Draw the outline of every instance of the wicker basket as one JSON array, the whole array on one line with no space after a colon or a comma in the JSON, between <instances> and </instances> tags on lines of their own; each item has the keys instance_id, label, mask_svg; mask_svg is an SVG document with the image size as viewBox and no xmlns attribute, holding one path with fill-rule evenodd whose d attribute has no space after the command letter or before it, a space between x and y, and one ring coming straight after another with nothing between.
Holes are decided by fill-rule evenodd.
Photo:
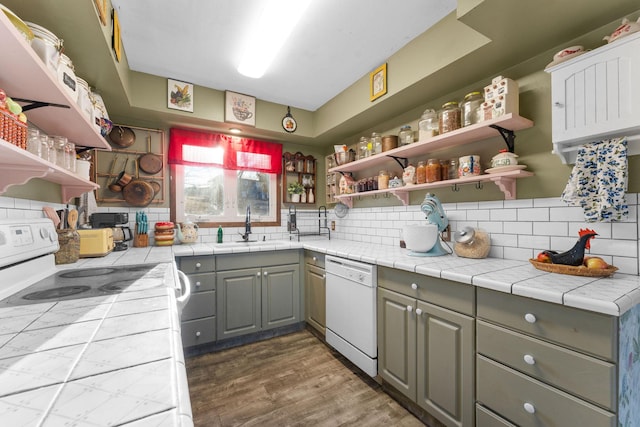
<instances>
[{"instance_id":1,"label":"wicker basket","mask_svg":"<svg viewBox=\"0 0 640 427\"><path fill-rule=\"evenodd\" d=\"M573 266L560 264L546 263L540 262L533 259L529 259L529 262L536 268L543 271L562 274L591 277L607 277L613 274L619 269L614 266L610 266L605 269L600 269L588 268L585 266Z\"/></svg>"},{"instance_id":2,"label":"wicker basket","mask_svg":"<svg viewBox=\"0 0 640 427\"><path fill-rule=\"evenodd\" d=\"M0 138L8 142L21 148L26 149L27 133L27 124L18 120L16 116L8 111L0 109Z\"/></svg>"}]
</instances>

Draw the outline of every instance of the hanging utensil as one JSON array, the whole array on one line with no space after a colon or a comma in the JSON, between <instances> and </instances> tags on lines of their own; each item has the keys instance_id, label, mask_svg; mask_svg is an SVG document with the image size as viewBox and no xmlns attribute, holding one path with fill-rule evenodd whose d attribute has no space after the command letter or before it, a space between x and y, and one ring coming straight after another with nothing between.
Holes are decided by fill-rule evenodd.
<instances>
[{"instance_id":1,"label":"hanging utensil","mask_svg":"<svg viewBox=\"0 0 640 427\"><path fill-rule=\"evenodd\" d=\"M149 134L147 137L147 153L139 157L138 162L140 169L144 172L152 175L157 173L161 171L163 166L163 161L161 157L151 152L151 137Z\"/></svg>"},{"instance_id":2,"label":"hanging utensil","mask_svg":"<svg viewBox=\"0 0 640 427\"><path fill-rule=\"evenodd\" d=\"M77 225L78 218L79 212L75 209L71 209L68 213L68 217L67 219L68 225L70 229L75 230Z\"/></svg>"}]
</instances>

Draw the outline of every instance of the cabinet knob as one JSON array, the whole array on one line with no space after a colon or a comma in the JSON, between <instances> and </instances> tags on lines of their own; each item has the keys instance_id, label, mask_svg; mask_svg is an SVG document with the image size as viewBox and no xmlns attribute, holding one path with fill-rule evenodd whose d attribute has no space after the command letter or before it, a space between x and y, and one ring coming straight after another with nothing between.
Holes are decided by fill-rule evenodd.
<instances>
[{"instance_id":1,"label":"cabinet knob","mask_svg":"<svg viewBox=\"0 0 640 427\"><path fill-rule=\"evenodd\" d=\"M417 308L415 311L416 315L420 316L423 312L420 308Z\"/></svg>"},{"instance_id":2,"label":"cabinet knob","mask_svg":"<svg viewBox=\"0 0 640 427\"><path fill-rule=\"evenodd\" d=\"M195 265L196 269L200 269L202 266L200 262L197 262Z\"/></svg>"},{"instance_id":3,"label":"cabinet knob","mask_svg":"<svg viewBox=\"0 0 640 427\"><path fill-rule=\"evenodd\" d=\"M413 311L413 307L409 305L408 307L407 305L407 310L408 312L412 312Z\"/></svg>"},{"instance_id":4,"label":"cabinet knob","mask_svg":"<svg viewBox=\"0 0 640 427\"><path fill-rule=\"evenodd\" d=\"M536 322L537 320L536 316L534 314L530 313L526 313L524 317L524 318L527 322L532 324Z\"/></svg>"},{"instance_id":5,"label":"cabinet knob","mask_svg":"<svg viewBox=\"0 0 640 427\"><path fill-rule=\"evenodd\" d=\"M265 275L265 278L268 274L269 273L265 271L263 274L264 277Z\"/></svg>"},{"instance_id":6,"label":"cabinet knob","mask_svg":"<svg viewBox=\"0 0 640 427\"><path fill-rule=\"evenodd\" d=\"M411 286L411 287L413 290L417 290L418 289L418 285L416 283L412 283Z\"/></svg>"},{"instance_id":7,"label":"cabinet knob","mask_svg":"<svg viewBox=\"0 0 640 427\"><path fill-rule=\"evenodd\" d=\"M199 281L198 280L195 284L195 287L198 288L201 286L201 282Z\"/></svg>"},{"instance_id":8,"label":"cabinet knob","mask_svg":"<svg viewBox=\"0 0 640 427\"><path fill-rule=\"evenodd\" d=\"M533 356L528 354L525 354L523 358L525 362L526 363L530 365L534 365L535 364L535 360Z\"/></svg>"},{"instance_id":9,"label":"cabinet knob","mask_svg":"<svg viewBox=\"0 0 640 427\"><path fill-rule=\"evenodd\" d=\"M256 274L257 277L260 277L261 275L260 271L259 273L258 271Z\"/></svg>"},{"instance_id":10,"label":"cabinet knob","mask_svg":"<svg viewBox=\"0 0 640 427\"><path fill-rule=\"evenodd\" d=\"M198 331L195 333L196 337L200 337L201 333L202 332Z\"/></svg>"},{"instance_id":11,"label":"cabinet knob","mask_svg":"<svg viewBox=\"0 0 640 427\"><path fill-rule=\"evenodd\" d=\"M526 404L525 402L523 406L525 411L530 414L534 414L535 412L535 408L533 404L527 402Z\"/></svg>"},{"instance_id":12,"label":"cabinet knob","mask_svg":"<svg viewBox=\"0 0 640 427\"><path fill-rule=\"evenodd\" d=\"M323 280L324 278L325 280L326 276L324 274L321 276Z\"/></svg>"},{"instance_id":13,"label":"cabinet knob","mask_svg":"<svg viewBox=\"0 0 640 427\"><path fill-rule=\"evenodd\" d=\"M312 259L314 263L317 261L317 257L313 256Z\"/></svg>"},{"instance_id":14,"label":"cabinet knob","mask_svg":"<svg viewBox=\"0 0 640 427\"><path fill-rule=\"evenodd\" d=\"M559 102L555 101L553 105L555 106L553 107L559 108L563 107L563 104Z\"/></svg>"}]
</instances>

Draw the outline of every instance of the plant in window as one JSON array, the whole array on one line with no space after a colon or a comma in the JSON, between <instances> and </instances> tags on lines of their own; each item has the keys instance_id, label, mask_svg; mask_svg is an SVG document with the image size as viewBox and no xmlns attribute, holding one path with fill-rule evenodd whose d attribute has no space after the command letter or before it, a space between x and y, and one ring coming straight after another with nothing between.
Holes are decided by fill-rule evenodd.
<instances>
[{"instance_id":1,"label":"plant in window","mask_svg":"<svg viewBox=\"0 0 640 427\"><path fill-rule=\"evenodd\" d=\"M287 192L290 194L302 194L304 191L302 184L296 181L297 182L292 182L288 184L287 188Z\"/></svg>"}]
</instances>

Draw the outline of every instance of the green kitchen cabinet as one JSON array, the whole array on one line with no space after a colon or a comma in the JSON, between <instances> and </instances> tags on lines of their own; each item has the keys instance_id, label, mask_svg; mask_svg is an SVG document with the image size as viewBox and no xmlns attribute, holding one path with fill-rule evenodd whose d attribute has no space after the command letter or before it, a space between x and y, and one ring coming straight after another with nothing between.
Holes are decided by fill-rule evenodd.
<instances>
[{"instance_id":1,"label":"green kitchen cabinet","mask_svg":"<svg viewBox=\"0 0 640 427\"><path fill-rule=\"evenodd\" d=\"M474 390L475 370L474 358L475 322L474 318L475 292L473 287L437 278L381 267L378 271L378 372L383 380L447 426L474 426ZM439 305L446 301L448 306Z\"/></svg>"},{"instance_id":2,"label":"green kitchen cabinet","mask_svg":"<svg viewBox=\"0 0 640 427\"><path fill-rule=\"evenodd\" d=\"M312 252L306 252L305 257L305 322L324 336L326 325L326 299L325 292L326 282L324 264L324 254Z\"/></svg>"},{"instance_id":3,"label":"green kitchen cabinet","mask_svg":"<svg viewBox=\"0 0 640 427\"><path fill-rule=\"evenodd\" d=\"M216 289L215 256L206 256L184 257L179 258L177 263L180 270L187 274L191 285L191 296L189 301L183 309L181 317L181 331L183 346L185 348L216 341Z\"/></svg>"},{"instance_id":4,"label":"green kitchen cabinet","mask_svg":"<svg viewBox=\"0 0 640 427\"><path fill-rule=\"evenodd\" d=\"M300 257L298 251L282 251L283 253L273 253L257 256L250 254L235 255L231 257L222 256L218 257L217 288L217 339L219 340L290 325L300 322ZM250 268L236 269L241 265L250 266Z\"/></svg>"}]
</instances>

